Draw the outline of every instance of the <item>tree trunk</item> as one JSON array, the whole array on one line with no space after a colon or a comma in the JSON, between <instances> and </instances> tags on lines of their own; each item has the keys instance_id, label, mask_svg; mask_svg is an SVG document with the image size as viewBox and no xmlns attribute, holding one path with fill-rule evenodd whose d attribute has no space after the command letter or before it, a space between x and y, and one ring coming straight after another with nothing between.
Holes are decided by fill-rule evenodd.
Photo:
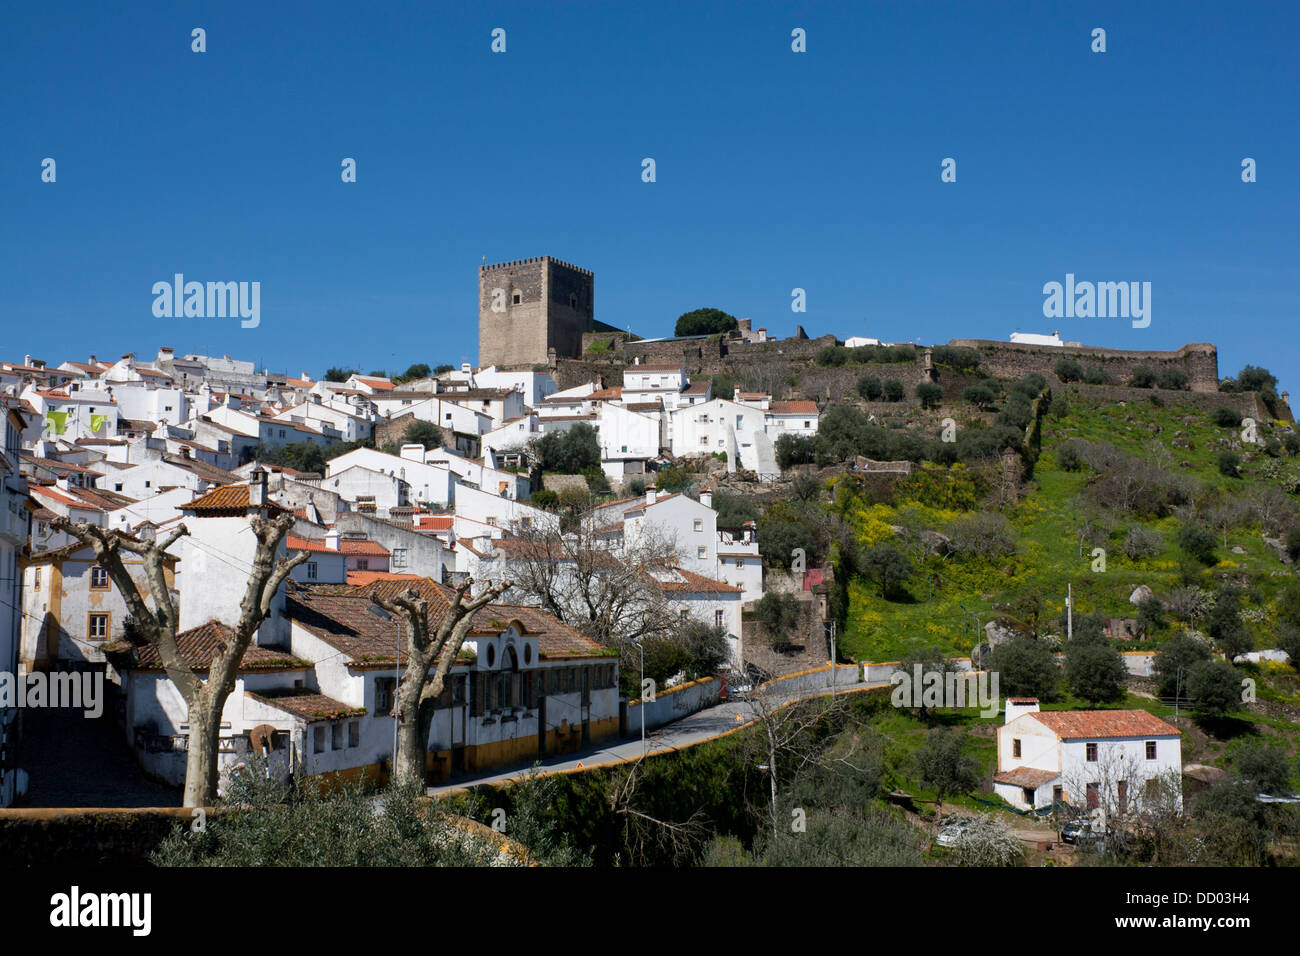
<instances>
[{"instance_id":1,"label":"tree trunk","mask_svg":"<svg viewBox=\"0 0 1300 956\"><path fill-rule=\"evenodd\" d=\"M421 731L420 708L418 694L422 688L415 686L415 694L404 693L399 696L398 723L398 751L395 758L393 782L398 783L409 777L421 782L425 780L426 762L425 753L427 746L421 739Z\"/></svg>"},{"instance_id":2,"label":"tree trunk","mask_svg":"<svg viewBox=\"0 0 1300 956\"><path fill-rule=\"evenodd\" d=\"M183 799L183 807L207 807L216 803L218 776L218 743L221 706L212 706L213 702L202 700L191 704L188 713L189 728L186 775Z\"/></svg>"}]
</instances>

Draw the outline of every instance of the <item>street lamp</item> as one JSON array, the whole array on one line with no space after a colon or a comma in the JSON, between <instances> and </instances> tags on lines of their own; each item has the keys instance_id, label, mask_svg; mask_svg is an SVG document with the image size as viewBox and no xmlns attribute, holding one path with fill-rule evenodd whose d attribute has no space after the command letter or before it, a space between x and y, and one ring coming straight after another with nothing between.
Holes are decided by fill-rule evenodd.
<instances>
[{"instance_id":1,"label":"street lamp","mask_svg":"<svg viewBox=\"0 0 1300 956\"><path fill-rule=\"evenodd\" d=\"M396 783L397 769L399 712L398 707L398 692L400 685L401 623L400 618L396 620L397 630L397 640L395 662L395 672L397 676L395 682L392 705L394 722L394 737L392 779ZM377 604L367 604L367 611L373 615L385 621L393 621L394 617Z\"/></svg>"},{"instance_id":2,"label":"street lamp","mask_svg":"<svg viewBox=\"0 0 1300 956\"><path fill-rule=\"evenodd\" d=\"M642 751L644 756L646 752L645 725L645 710L646 702L644 698L644 687L645 683L644 672L644 649L642 644L638 641L629 639L629 643L636 647L640 653L640 691L641 697L639 709L641 718L641 731Z\"/></svg>"}]
</instances>

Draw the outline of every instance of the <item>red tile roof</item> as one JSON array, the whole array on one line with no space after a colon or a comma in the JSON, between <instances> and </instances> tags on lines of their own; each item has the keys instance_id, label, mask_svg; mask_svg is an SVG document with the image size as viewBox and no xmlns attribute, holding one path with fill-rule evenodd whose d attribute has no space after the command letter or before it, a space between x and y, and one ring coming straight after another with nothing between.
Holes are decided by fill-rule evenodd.
<instances>
[{"instance_id":1,"label":"red tile roof","mask_svg":"<svg viewBox=\"0 0 1300 956\"><path fill-rule=\"evenodd\" d=\"M190 667L196 670L206 670L214 658L235 636L230 627L214 619L202 625L177 634L176 640L181 656ZM306 662L295 659L286 649L266 647L253 644L246 649L240 664L240 671L257 670L299 669L311 666ZM164 670L162 660L156 647L151 644L135 645L120 641L103 647L106 653L123 654L121 667L134 670Z\"/></svg>"},{"instance_id":2,"label":"red tile roof","mask_svg":"<svg viewBox=\"0 0 1300 956\"><path fill-rule=\"evenodd\" d=\"M768 410L769 414L784 415L804 414L817 415L819 411L816 403L812 401L786 401L784 402L770 402Z\"/></svg>"},{"instance_id":3,"label":"red tile roof","mask_svg":"<svg viewBox=\"0 0 1300 956\"><path fill-rule=\"evenodd\" d=\"M668 592L689 593L742 593L742 589L722 581L712 579L688 570L678 567L671 570L681 580L663 580L656 578L655 582L661 590Z\"/></svg>"},{"instance_id":4,"label":"red tile roof","mask_svg":"<svg viewBox=\"0 0 1300 956\"><path fill-rule=\"evenodd\" d=\"M385 548L374 541L342 538L339 542L339 549L341 553L387 557L391 553Z\"/></svg>"},{"instance_id":5,"label":"red tile roof","mask_svg":"<svg viewBox=\"0 0 1300 956\"><path fill-rule=\"evenodd\" d=\"M1061 774L1057 771L1043 770L1026 767L1021 767L995 775L992 780L996 783L1003 783L1025 788L1037 789L1041 786L1059 778Z\"/></svg>"},{"instance_id":6,"label":"red tile roof","mask_svg":"<svg viewBox=\"0 0 1300 956\"><path fill-rule=\"evenodd\" d=\"M200 515L239 514L244 513L250 507L249 484L234 484L217 487L198 497L181 509L186 512L193 512ZM272 501L268 501L262 508L278 511L287 510Z\"/></svg>"},{"instance_id":7,"label":"red tile roof","mask_svg":"<svg viewBox=\"0 0 1300 956\"><path fill-rule=\"evenodd\" d=\"M1177 728L1144 710L1099 710L1095 711L1064 711L1034 712L1027 715L1041 723L1060 737L1067 740L1165 736L1180 736L1181 732Z\"/></svg>"},{"instance_id":8,"label":"red tile roof","mask_svg":"<svg viewBox=\"0 0 1300 956\"><path fill-rule=\"evenodd\" d=\"M364 708L355 707L318 693L306 692L300 689L286 690L279 691L266 690L258 693L248 692L248 696L272 707L294 716L302 718L309 722L338 719L354 716L363 716L366 712Z\"/></svg>"}]
</instances>

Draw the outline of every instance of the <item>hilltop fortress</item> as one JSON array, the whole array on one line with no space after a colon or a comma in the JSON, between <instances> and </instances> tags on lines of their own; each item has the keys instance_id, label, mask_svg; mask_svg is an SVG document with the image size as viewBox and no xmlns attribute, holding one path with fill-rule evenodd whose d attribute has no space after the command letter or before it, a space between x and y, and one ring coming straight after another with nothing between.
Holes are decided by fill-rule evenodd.
<instances>
[{"instance_id":1,"label":"hilltop fortress","mask_svg":"<svg viewBox=\"0 0 1300 956\"><path fill-rule=\"evenodd\" d=\"M593 272L552 257L544 256L483 266L479 270L479 365L506 368L547 368L562 389L597 379L618 384L624 368L636 364L680 364L688 375L701 377L724 376L739 382L754 382L776 393L789 381L789 396L823 401L847 396L867 367L852 361L841 367L816 366L815 355L826 346L845 344L831 334L810 338L800 326L793 337L773 339L742 318L740 329L721 335L645 339L595 320ZM1015 378L1037 371L1056 386L1055 366L1063 357L1105 372L1112 385L1082 386L1091 391L1110 390L1118 398L1135 370L1144 365L1157 373L1174 368L1188 376L1184 401L1202 405L1220 392L1216 345L1196 342L1173 350L1126 350L1074 344L1040 344L979 339L951 339L948 345L974 349L980 353L979 374ZM920 346L915 363L891 364L891 377L902 379L910 398L916 383L935 381L944 388L946 400L956 400L971 377L932 366L924 346ZM1255 396L1240 393L1223 403L1243 406L1244 414L1255 414Z\"/></svg>"}]
</instances>

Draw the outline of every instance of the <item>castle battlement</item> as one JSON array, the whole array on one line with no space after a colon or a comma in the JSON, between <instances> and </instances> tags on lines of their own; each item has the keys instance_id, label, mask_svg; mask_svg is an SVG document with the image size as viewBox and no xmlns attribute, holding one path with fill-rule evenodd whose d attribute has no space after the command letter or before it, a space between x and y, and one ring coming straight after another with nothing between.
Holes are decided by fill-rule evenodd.
<instances>
[{"instance_id":1,"label":"castle battlement","mask_svg":"<svg viewBox=\"0 0 1300 956\"><path fill-rule=\"evenodd\" d=\"M540 256L489 264L479 265L480 273L516 268L548 262L587 277L593 277L594 274L590 271L554 257L546 256Z\"/></svg>"}]
</instances>

